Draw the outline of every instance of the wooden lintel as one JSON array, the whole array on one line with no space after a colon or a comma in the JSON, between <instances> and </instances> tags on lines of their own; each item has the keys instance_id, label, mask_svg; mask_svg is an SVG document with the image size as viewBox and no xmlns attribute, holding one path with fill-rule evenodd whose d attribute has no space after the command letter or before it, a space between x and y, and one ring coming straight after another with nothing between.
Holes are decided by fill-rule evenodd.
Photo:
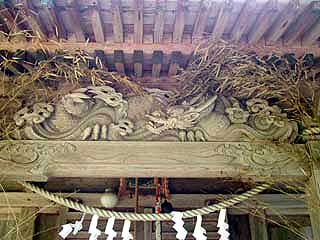
<instances>
[{"instance_id":1,"label":"wooden lintel","mask_svg":"<svg viewBox=\"0 0 320 240\"><path fill-rule=\"evenodd\" d=\"M85 50L89 52L93 52L98 49L103 50L107 53L113 53L114 50L122 50L126 53L130 53L132 54L134 50L142 50L146 54L151 54L155 51L161 51L165 54L169 54L175 51L181 51L183 55L190 55L198 45L194 44L185 43L175 44L143 44L121 43L75 43L67 42L63 43L45 42L34 43L30 42L18 42L14 44L7 42L0 42L0 50L6 50L15 52L20 49L34 51L44 49L48 50L49 52L53 52L57 50ZM302 56L308 53L312 53L316 56L320 56L320 48L316 47L307 47L295 46L293 45L288 47L280 45L264 46L260 46L253 44L239 44L238 47L241 50L255 52L259 55L270 55L270 53L273 53L282 55L288 53L294 53L298 56Z\"/></svg>"},{"instance_id":2,"label":"wooden lintel","mask_svg":"<svg viewBox=\"0 0 320 240\"><path fill-rule=\"evenodd\" d=\"M119 142L107 141L11 141L1 141L0 146L0 167L2 171L2 179L23 179L42 180L48 177L118 177L195 177L199 178L214 177L249 177L255 179L284 178L288 181L292 178L299 179L305 179L305 175L308 171L306 163L301 160L306 156L296 156L287 151L290 146L268 144L266 151L252 160L251 151L261 148L262 143L218 142L142 142L121 141ZM259 161L270 161L271 165L267 168L259 165ZM305 151L305 145L295 145L301 152ZM289 158L281 161L277 158L285 156ZM54 149L54 152L42 150L43 148ZM250 151L238 150L236 149L251 149ZM28 164L20 163L20 161L28 161Z\"/></svg>"}]
</instances>

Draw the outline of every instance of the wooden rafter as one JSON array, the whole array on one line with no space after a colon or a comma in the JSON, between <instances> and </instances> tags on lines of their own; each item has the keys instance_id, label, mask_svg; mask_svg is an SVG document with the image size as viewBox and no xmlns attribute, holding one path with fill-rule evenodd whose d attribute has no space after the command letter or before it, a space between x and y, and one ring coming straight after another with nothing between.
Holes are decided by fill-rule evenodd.
<instances>
[{"instance_id":1,"label":"wooden rafter","mask_svg":"<svg viewBox=\"0 0 320 240\"><path fill-rule=\"evenodd\" d=\"M265 5L251 29L248 35L248 42L251 43L257 43L264 35L273 23L275 17L278 12L278 1L276 0L269 0Z\"/></svg>"},{"instance_id":2,"label":"wooden rafter","mask_svg":"<svg viewBox=\"0 0 320 240\"><path fill-rule=\"evenodd\" d=\"M196 42L202 38L204 33L208 18L212 9L212 6L215 4L211 2L209 6L205 1L201 1L199 8L199 9L195 22L193 29L192 40L194 42Z\"/></svg>"},{"instance_id":3,"label":"wooden rafter","mask_svg":"<svg viewBox=\"0 0 320 240\"><path fill-rule=\"evenodd\" d=\"M184 0L178 0L177 3L177 7L175 19L173 37L173 41L174 43L178 43L182 42L183 32L184 32L185 20L185 15L186 1Z\"/></svg>"},{"instance_id":4,"label":"wooden rafter","mask_svg":"<svg viewBox=\"0 0 320 240\"><path fill-rule=\"evenodd\" d=\"M135 8L134 17L134 42L138 44L144 43L143 42L143 18L144 20L143 7L144 1L142 0L134 0L134 10Z\"/></svg>"},{"instance_id":5,"label":"wooden rafter","mask_svg":"<svg viewBox=\"0 0 320 240\"><path fill-rule=\"evenodd\" d=\"M293 22L298 14L300 10L300 0L290 0L290 1L283 11L280 11L275 19L276 19L268 31L266 35L266 40L271 43L279 41L288 28Z\"/></svg>"},{"instance_id":6,"label":"wooden rafter","mask_svg":"<svg viewBox=\"0 0 320 240\"><path fill-rule=\"evenodd\" d=\"M156 4L156 8L154 22L154 37L153 41L157 44L162 42L164 32L165 14L166 1L162 0L157 0Z\"/></svg>"},{"instance_id":7,"label":"wooden rafter","mask_svg":"<svg viewBox=\"0 0 320 240\"><path fill-rule=\"evenodd\" d=\"M93 31L95 37L95 41L101 43L105 41L104 35L103 26L100 15L99 11L97 8L91 7L93 8L88 9L89 14L88 14L90 19Z\"/></svg>"},{"instance_id":8,"label":"wooden rafter","mask_svg":"<svg viewBox=\"0 0 320 240\"><path fill-rule=\"evenodd\" d=\"M228 23L231 16L231 12L233 8L233 0L224 0L220 8L217 20L213 29L212 35L212 39L217 40L221 39L226 28Z\"/></svg>"},{"instance_id":9,"label":"wooden rafter","mask_svg":"<svg viewBox=\"0 0 320 240\"><path fill-rule=\"evenodd\" d=\"M284 35L284 42L288 44L292 44L296 41L299 41L310 28L319 20L320 16L318 12L320 8L320 1L313 1L304 8L301 13L300 13L289 27L287 32Z\"/></svg>"},{"instance_id":10,"label":"wooden rafter","mask_svg":"<svg viewBox=\"0 0 320 240\"><path fill-rule=\"evenodd\" d=\"M117 0L113 0L111 1L112 5L112 12L113 26L114 42L117 43L122 43L124 40L123 24L121 12L121 2Z\"/></svg>"},{"instance_id":11,"label":"wooden rafter","mask_svg":"<svg viewBox=\"0 0 320 240\"><path fill-rule=\"evenodd\" d=\"M247 33L251 26L251 21L248 20L254 15L256 0L246 0L243 4L243 5L239 14L232 28L230 35L231 40L237 42L239 42L246 33Z\"/></svg>"}]
</instances>

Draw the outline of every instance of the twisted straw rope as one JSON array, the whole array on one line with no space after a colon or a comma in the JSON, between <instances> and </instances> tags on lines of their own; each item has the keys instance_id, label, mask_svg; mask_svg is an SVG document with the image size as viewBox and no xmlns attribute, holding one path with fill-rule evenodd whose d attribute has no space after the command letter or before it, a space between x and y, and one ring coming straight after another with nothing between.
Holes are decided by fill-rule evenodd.
<instances>
[{"instance_id":1,"label":"twisted straw rope","mask_svg":"<svg viewBox=\"0 0 320 240\"><path fill-rule=\"evenodd\" d=\"M64 206L89 214L93 215L97 215L101 217L108 217L106 218L114 217L117 219L129 220L134 221L168 221L172 219L173 215L168 213L166 214L146 214L140 213L118 212L106 210L101 209L84 205L73 201L69 199L64 198L40 188L30 183L24 182L20 182L20 184L47 199ZM246 200L253 196L258 194L266 189L270 188L271 184L265 183L250 190L246 192L241 195L237 196L216 204L197 209L184 211L183 214L183 218L190 218L195 217L199 215L206 215L219 210L230 207Z\"/></svg>"}]
</instances>

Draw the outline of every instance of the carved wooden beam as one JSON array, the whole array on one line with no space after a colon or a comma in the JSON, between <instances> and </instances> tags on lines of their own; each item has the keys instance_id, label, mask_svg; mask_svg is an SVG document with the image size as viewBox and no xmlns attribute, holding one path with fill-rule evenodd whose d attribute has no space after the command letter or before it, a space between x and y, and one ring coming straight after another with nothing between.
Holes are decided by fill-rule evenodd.
<instances>
[{"instance_id":1,"label":"carved wooden beam","mask_svg":"<svg viewBox=\"0 0 320 240\"><path fill-rule=\"evenodd\" d=\"M200 178L211 177L234 177L241 176L259 179L267 177L304 178L304 174L308 165L301 160L305 158L295 151L304 151L304 146L285 144L280 145L231 142L233 143L219 142L143 142L120 141L116 142L108 141L32 141L0 141L0 168L3 179L44 180L48 177L152 177L195 177Z\"/></svg>"}]
</instances>

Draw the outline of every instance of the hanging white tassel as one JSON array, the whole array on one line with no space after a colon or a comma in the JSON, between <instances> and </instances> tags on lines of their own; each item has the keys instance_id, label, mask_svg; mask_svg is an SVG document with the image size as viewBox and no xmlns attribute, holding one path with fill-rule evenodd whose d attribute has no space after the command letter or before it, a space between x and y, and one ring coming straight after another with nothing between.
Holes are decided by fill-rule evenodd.
<instances>
[{"instance_id":1,"label":"hanging white tassel","mask_svg":"<svg viewBox=\"0 0 320 240\"><path fill-rule=\"evenodd\" d=\"M194 236L196 240L206 240L207 238L208 237L204 234L206 234L206 230L201 226L202 224L202 217L203 216L199 215L198 214L197 219L193 235Z\"/></svg>"},{"instance_id":2,"label":"hanging white tassel","mask_svg":"<svg viewBox=\"0 0 320 240\"><path fill-rule=\"evenodd\" d=\"M94 215L91 220L90 226L89 229L90 236L89 240L97 240L97 238L101 235L101 231L98 229L97 228L99 216L95 215Z\"/></svg>"},{"instance_id":3,"label":"hanging white tassel","mask_svg":"<svg viewBox=\"0 0 320 240\"><path fill-rule=\"evenodd\" d=\"M130 232L130 227L131 223L130 220L125 220L124 223L121 237L122 237L123 240L129 240L133 239L133 237L131 233Z\"/></svg>"},{"instance_id":4,"label":"hanging white tassel","mask_svg":"<svg viewBox=\"0 0 320 240\"><path fill-rule=\"evenodd\" d=\"M75 235L83 228L82 224L84 220L85 214L84 212L83 214L80 221L77 221L73 224L69 223L62 226L64 228L59 232L59 236L61 236L64 240L73 230L73 235Z\"/></svg>"},{"instance_id":5,"label":"hanging white tassel","mask_svg":"<svg viewBox=\"0 0 320 240\"><path fill-rule=\"evenodd\" d=\"M182 218L183 218L183 213L179 212L174 212L170 213L173 215L172 221L175 222L173 228L177 231L176 238L180 240L185 240L185 237L186 239L188 233L184 227L183 228L184 222Z\"/></svg>"},{"instance_id":6,"label":"hanging white tassel","mask_svg":"<svg viewBox=\"0 0 320 240\"><path fill-rule=\"evenodd\" d=\"M220 236L220 240L229 240L230 233L228 231L229 226L226 221L226 213L227 213L226 209L221 209L219 215L218 221L218 225L217 225L219 229L218 233L221 237Z\"/></svg>"},{"instance_id":7,"label":"hanging white tassel","mask_svg":"<svg viewBox=\"0 0 320 240\"><path fill-rule=\"evenodd\" d=\"M68 237L68 236L73 230L72 224L64 224L66 225L62 225L62 229L63 228L59 233L59 236L64 239Z\"/></svg>"},{"instance_id":8,"label":"hanging white tassel","mask_svg":"<svg viewBox=\"0 0 320 240\"><path fill-rule=\"evenodd\" d=\"M107 240L113 240L117 235L117 231L116 233L113 229L115 221L115 217L111 217L110 219L109 217L105 230L105 234L108 235Z\"/></svg>"}]
</instances>

